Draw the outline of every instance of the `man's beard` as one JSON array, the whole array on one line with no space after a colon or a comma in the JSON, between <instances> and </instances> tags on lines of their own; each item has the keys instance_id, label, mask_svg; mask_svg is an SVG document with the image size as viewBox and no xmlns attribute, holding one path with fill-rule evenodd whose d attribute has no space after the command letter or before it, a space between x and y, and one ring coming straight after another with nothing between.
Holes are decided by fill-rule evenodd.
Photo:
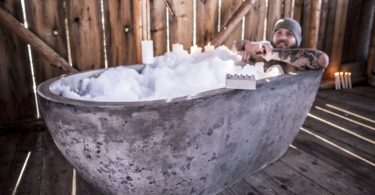
<instances>
[{"instance_id":1,"label":"man's beard","mask_svg":"<svg viewBox=\"0 0 375 195\"><path fill-rule=\"evenodd\" d=\"M289 48L289 45L287 41L282 41L284 40L276 42L275 46L276 44L276 48L280 48L285 49Z\"/></svg>"}]
</instances>

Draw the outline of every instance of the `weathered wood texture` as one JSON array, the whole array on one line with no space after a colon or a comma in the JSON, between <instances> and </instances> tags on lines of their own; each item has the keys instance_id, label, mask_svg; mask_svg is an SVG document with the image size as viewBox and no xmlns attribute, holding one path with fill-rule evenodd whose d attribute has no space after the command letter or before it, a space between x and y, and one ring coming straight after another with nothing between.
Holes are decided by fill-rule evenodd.
<instances>
[{"instance_id":1,"label":"weathered wood texture","mask_svg":"<svg viewBox=\"0 0 375 195\"><path fill-rule=\"evenodd\" d=\"M218 195L273 194L375 194L375 189L373 185L375 181L374 168L374 145L340 130L322 121L309 117L289 149L283 157L264 169L252 175L248 175L244 178L239 178L237 183L221 191ZM25 162L27 156L30 151L30 156L26 164L24 172L15 194L54 194L58 195L73 194L81 195L85 194L100 195L99 191L80 177L78 173L74 175L72 166L65 160L55 145L47 130L43 131L17 132L0 133L0 194L12 194L20 172ZM375 128L375 88L360 86L350 91L343 91L323 90L318 92L318 96L310 113L363 136L374 141L375 137L374 130L368 127ZM359 100L353 102L353 97ZM369 118L359 118L358 115ZM362 123L361 125L352 121Z\"/></svg>"},{"instance_id":2,"label":"weathered wood texture","mask_svg":"<svg viewBox=\"0 0 375 195\"><path fill-rule=\"evenodd\" d=\"M68 55L66 37L66 32L64 20L66 16L64 6L63 1L55 0L47 1L31 0L25 2L27 10L26 10L29 28L37 36L49 46L55 50L59 55L65 59L68 59ZM41 55L34 51L32 51L33 55L32 57L34 66L34 72L37 84L39 84L47 79L61 75L63 72L56 67L50 65L51 62L47 60Z\"/></svg>"},{"instance_id":3,"label":"weathered wood texture","mask_svg":"<svg viewBox=\"0 0 375 195\"><path fill-rule=\"evenodd\" d=\"M169 1L171 5L171 6L175 13L175 17L169 17L170 35L170 42L171 44L176 43L181 43L186 50L190 49L193 39L193 2L189 0L172 0L174 1Z\"/></svg>"},{"instance_id":4,"label":"weathered wood texture","mask_svg":"<svg viewBox=\"0 0 375 195\"><path fill-rule=\"evenodd\" d=\"M73 66L79 70L83 70L100 68L104 67L103 36L101 18L100 5L100 1L83 0L81 1L67 0L67 11L70 34L70 41L72 60Z\"/></svg>"},{"instance_id":5,"label":"weathered wood texture","mask_svg":"<svg viewBox=\"0 0 375 195\"><path fill-rule=\"evenodd\" d=\"M247 15L245 18L245 29L244 39L246 40L255 41L259 41L264 39L263 37L265 28L265 24L264 26L266 15L266 2L264 1L255 1L252 7L253 9Z\"/></svg>"},{"instance_id":6,"label":"weathered wood texture","mask_svg":"<svg viewBox=\"0 0 375 195\"><path fill-rule=\"evenodd\" d=\"M208 43L216 32L218 31L218 10L217 12L218 6L218 1L216 0L210 0L206 1L202 0L198 0L197 3L197 21L196 19L197 27L197 31L196 35L197 41L197 45L202 46L202 47Z\"/></svg>"},{"instance_id":7,"label":"weathered wood texture","mask_svg":"<svg viewBox=\"0 0 375 195\"><path fill-rule=\"evenodd\" d=\"M154 42L154 53L156 56L163 55L167 50L167 33L166 12L166 7L164 3L164 0L155 0L150 2L151 8L150 6L152 22L151 25L151 37ZM169 17L174 17L170 15ZM168 14L170 14L169 11Z\"/></svg>"},{"instance_id":8,"label":"weathered wood texture","mask_svg":"<svg viewBox=\"0 0 375 195\"><path fill-rule=\"evenodd\" d=\"M353 80L362 81L367 77L375 79L370 72L374 72L374 41L371 42L375 5L375 0L274 0L270 1L262 0L248 0L244 1L232 0L221 1L213 0L197 0L194 11L193 1L185 0L147 0L125 1L103 0L104 32L103 27L100 1L74 1L70 0L64 1L53 0L49 1L25 0L25 9L30 31L34 34L61 57L55 62L69 61L69 53L74 67L80 70L103 68L107 61L108 67L141 63L141 41L150 37L154 42L154 55L163 55L173 43L183 43L184 49L189 50L194 41L198 46L202 47L218 35L218 25L220 20L221 33L225 25L234 29L221 43L231 48L234 41L239 40L243 34L245 39L254 41L271 40L274 23L279 19L285 17L292 17L301 23L303 36L302 47L316 47L329 55L331 64L326 71L324 79L332 79L334 72L342 70L351 71ZM0 64L0 85L4 90L0 95L0 109L4 111L0 115L0 124L20 121L29 118L35 118L36 112L29 59L26 44L14 35L18 33L1 26L0 55L1 59ZM52 58L45 58L38 52L38 47L32 50L36 85L63 72L52 66L56 64ZM21 8L19 0L5 0L0 3L1 7L5 9L19 21L23 21ZM241 23L229 23L243 2L249 2L251 6L245 17L244 30ZM167 10L166 1L175 15ZM196 22L192 15L196 10ZM195 34L193 30L194 21L196 25ZM104 42L106 51L107 59L105 59ZM66 27L64 19L68 19Z\"/></svg>"},{"instance_id":9,"label":"weathered wood texture","mask_svg":"<svg viewBox=\"0 0 375 195\"><path fill-rule=\"evenodd\" d=\"M28 57L27 45L11 32L7 31L7 29L0 25L0 87L2 91L0 94L0 124L16 120L28 118L34 118L36 114L35 100L34 100L32 79L29 58ZM7 0L0 3L0 6L15 17L18 21L23 21L21 6L20 1Z\"/></svg>"},{"instance_id":10,"label":"weathered wood texture","mask_svg":"<svg viewBox=\"0 0 375 195\"><path fill-rule=\"evenodd\" d=\"M224 0L226 1L222 1L221 20L222 24L221 28L225 27L227 23L231 18L231 17L241 5L237 0ZM230 35L223 43L223 45L225 45L229 48L231 48L236 40L240 40L241 39L242 27L242 22L240 22L235 28Z\"/></svg>"},{"instance_id":11,"label":"weathered wood texture","mask_svg":"<svg viewBox=\"0 0 375 195\"><path fill-rule=\"evenodd\" d=\"M134 38L135 36L133 18L132 1L128 0L120 1L110 0L108 1L104 1L104 7L106 19L106 40L107 45L106 46L108 53L108 66L115 66L127 64L136 64L136 50L134 50L136 42Z\"/></svg>"},{"instance_id":12,"label":"weathered wood texture","mask_svg":"<svg viewBox=\"0 0 375 195\"><path fill-rule=\"evenodd\" d=\"M346 19L348 8L348 6L349 0L341 0L343 1L338 1L336 8L335 23L334 31L332 37L333 40L329 66L327 68L324 76L327 78L332 78L334 77L334 73L338 71L340 66L343 54L342 51L343 51L344 39L345 31Z\"/></svg>"}]
</instances>

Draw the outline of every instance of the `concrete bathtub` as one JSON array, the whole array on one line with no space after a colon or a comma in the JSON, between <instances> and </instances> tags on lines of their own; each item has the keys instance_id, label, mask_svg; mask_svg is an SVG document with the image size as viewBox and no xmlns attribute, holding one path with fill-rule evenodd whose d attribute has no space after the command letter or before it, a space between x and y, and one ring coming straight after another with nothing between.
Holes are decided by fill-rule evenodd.
<instances>
[{"instance_id":1,"label":"concrete bathtub","mask_svg":"<svg viewBox=\"0 0 375 195\"><path fill-rule=\"evenodd\" d=\"M220 89L199 94L193 97L176 98L168 102L164 100L141 102L94 102L68 99L52 93L49 88L57 79L66 79L77 83L79 79L95 75L103 70L95 70L52 79L41 84L38 88L38 98L43 116L51 135L60 151L82 177L105 193L119 194L214 194L233 184L243 177L262 169L282 156L297 134L314 100L321 79L322 71L311 71L297 72L297 75L284 75L268 80L258 81L256 91Z\"/></svg>"}]
</instances>

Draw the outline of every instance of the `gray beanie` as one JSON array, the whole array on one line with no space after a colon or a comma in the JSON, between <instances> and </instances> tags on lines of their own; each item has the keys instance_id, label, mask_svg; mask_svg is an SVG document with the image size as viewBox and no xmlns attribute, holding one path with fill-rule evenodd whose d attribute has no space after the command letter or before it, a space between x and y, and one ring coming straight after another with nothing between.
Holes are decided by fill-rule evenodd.
<instances>
[{"instance_id":1,"label":"gray beanie","mask_svg":"<svg viewBox=\"0 0 375 195\"><path fill-rule=\"evenodd\" d=\"M277 31L278 29L283 28L288 29L293 32L296 40L296 45L293 47L297 48L300 46L302 39L301 31L301 27L299 23L295 20L290 18L284 18L286 19L281 19L276 22L274 27L274 31L273 32Z\"/></svg>"}]
</instances>

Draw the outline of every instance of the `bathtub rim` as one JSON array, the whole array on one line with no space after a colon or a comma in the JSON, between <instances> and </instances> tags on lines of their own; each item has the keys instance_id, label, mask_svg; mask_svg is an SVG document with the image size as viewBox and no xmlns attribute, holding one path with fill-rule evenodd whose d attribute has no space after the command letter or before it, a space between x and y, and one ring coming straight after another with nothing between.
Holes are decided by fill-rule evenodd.
<instances>
[{"instance_id":1,"label":"bathtub rim","mask_svg":"<svg viewBox=\"0 0 375 195\"><path fill-rule=\"evenodd\" d=\"M180 102L184 101L193 100L214 95L223 94L242 89L236 89L220 88L207 91L196 94L184 96L177 97L169 99L163 99L140 101L115 101L111 102L99 101L93 101L74 99L61 96L54 93L50 90L50 86L56 81L63 78L71 77L75 75L82 74L88 74L91 72L92 75L101 73L109 68L101 68L103 69L88 70L75 73L64 74L47 80L43 82L37 86L37 95L43 98L56 103L60 103L79 106L92 106L101 107L124 106L137 106L156 105L160 105ZM261 79L256 81L256 89L266 85L267 83L285 79L291 77L296 76L300 76L322 70L303 70L284 74L276 77L272 77ZM132 68L138 71L142 70L146 66L141 64L139 65L127 65L126 68Z\"/></svg>"}]
</instances>

